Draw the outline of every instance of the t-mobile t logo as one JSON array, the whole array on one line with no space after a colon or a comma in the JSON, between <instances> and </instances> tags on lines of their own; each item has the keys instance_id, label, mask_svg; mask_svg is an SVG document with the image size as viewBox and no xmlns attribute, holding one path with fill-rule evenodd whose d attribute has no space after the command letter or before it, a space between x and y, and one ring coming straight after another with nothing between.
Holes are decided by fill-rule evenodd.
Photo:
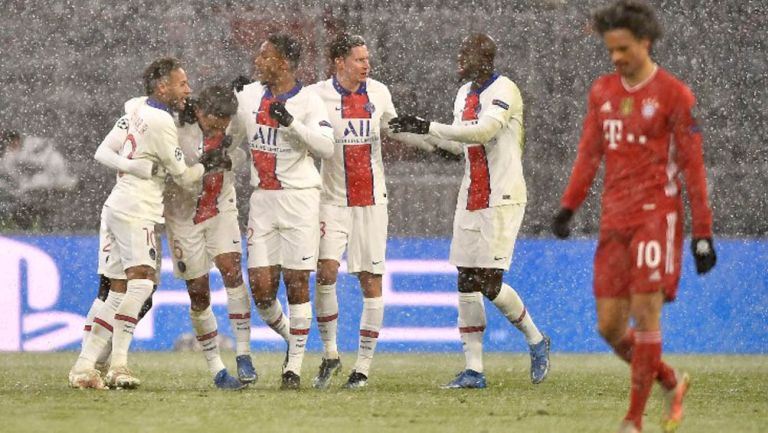
<instances>
[{"instance_id":1,"label":"t-mobile t logo","mask_svg":"<svg viewBox=\"0 0 768 433\"><path fill-rule=\"evenodd\" d=\"M603 129L605 133L605 139L609 141L609 149L615 149L618 147L618 143L622 138L622 132L623 124L622 120L614 119L606 119L603 123Z\"/></svg>"}]
</instances>

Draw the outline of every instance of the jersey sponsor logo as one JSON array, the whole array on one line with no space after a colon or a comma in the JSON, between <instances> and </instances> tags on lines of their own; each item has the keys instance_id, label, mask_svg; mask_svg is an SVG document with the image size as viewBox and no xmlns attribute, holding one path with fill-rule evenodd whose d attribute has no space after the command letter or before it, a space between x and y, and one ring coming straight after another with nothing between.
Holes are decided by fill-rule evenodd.
<instances>
[{"instance_id":1,"label":"jersey sponsor logo","mask_svg":"<svg viewBox=\"0 0 768 433\"><path fill-rule=\"evenodd\" d=\"M504 109L504 110L508 110L509 109L509 105L506 103L498 99L494 99L492 102L492 105L496 105Z\"/></svg>"},{"instance_id":2,"label":"jersey sponsor logo","mask_svg":"<svg viewBox=\"0 0 768 433\"><path fill-rule=\"evenodd\" d=\"M369 137L371 132L371 121L368 119L361 119L357 120L349 120L343 134L345 138L351 135L355 137Z\"/></svg>"},{"instance_id":3,"label":"jersey sponsor logo","mask_svg":"<svg viewBox=\"0 0 768 433\"><path fill-rule=\"evenodd\" d=\"M608 149L616 149L618 146L618 141L621 140L621 136L623 127L623 121L616 119L607 119L603 121L603 130L605 134L605 138L609 144Z\"/></svg>"},{"instance_id":4,"label":"jersey sponsor logo","mask_svg":"<svg viewBox=\"0 0 768 433\"><path fill-rule=\"evenodd\" d=\"M319 123L319 126L324 127L332 128L332 126L329 122L325 120L321 120Z\"/></svg>"},{"instance_id":5,"label":"jersey sponsor logo","mask_svg":"<svg viewBox=\"0 0 768 433\"><path fill-rule=\"evenodd\" d=\"M253 137L253 141L257 142L263 146L277 146L277 129L267 126L258 125L258 128Z\"/></svg>"},{"instance_id":6,"label":"jersey sponsor logo","mask_svg":"<svg viewBox=\"0 0 768 433\"><path fill-rule=\"evenodd\" d=\"M659 105L658 101L654 98L647 98L642 101L641 110L641 114L643 118L648 119L652 118L658 109Z\"/></svg>"}]
</instances>

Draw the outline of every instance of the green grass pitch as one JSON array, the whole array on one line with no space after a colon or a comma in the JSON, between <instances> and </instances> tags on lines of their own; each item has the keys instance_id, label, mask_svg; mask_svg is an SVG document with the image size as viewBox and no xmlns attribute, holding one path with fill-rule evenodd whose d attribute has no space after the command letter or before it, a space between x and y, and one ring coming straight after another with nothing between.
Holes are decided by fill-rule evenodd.
<instances>
[{"instance_id":1,"label":"green grass pitch","mask_svg":"<svg viewBox=\"0 0 768 433\"><path fill-rule=\"evenodd\" d=\"M484 390L442 390L437 387L450 379L462 366L462 354L377 354L368 388L352 391L339 389L354 361L354 354L343 354L344 374L336 377L331 390L317 392L309 386L320 360L318 353L308 353L304 364L302 391L278 391L282 354L256 352L253 357L261 378L256 385L238 393L214 390L201 353L131 353L131 366L143 381L141 389L130 391L77 391L67 387L67 373L77 354L71 353L0 353L0 432L110 433L195 432L514 432L526 433L553 432L614 432L627 407L629 367L609 355L552 355L552 371L545 382L536 386L529 383L527 354L487 354L485 358L489 388ZM768 356L666 356L667 362L691 372L692 386L686 401L686 418L679 433L768 432ZM657 386L646 410L644 432L659 432L660 394ZM233 372L234 354L224 353L225 361Z\"/></svg>"}]
</instances>

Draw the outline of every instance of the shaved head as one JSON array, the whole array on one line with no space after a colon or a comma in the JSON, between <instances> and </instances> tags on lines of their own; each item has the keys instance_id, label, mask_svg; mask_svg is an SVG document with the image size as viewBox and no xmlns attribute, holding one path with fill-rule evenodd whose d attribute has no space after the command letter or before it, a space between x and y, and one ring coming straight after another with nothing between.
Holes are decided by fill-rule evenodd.
<instances>
[{"instance_id":1,"label":"shaved head","mask_svg":"<svg viewBox=\"0 0 768 433\"><path fill-rule=\"evenodd\" d=\"M464 38L461 44L458 59L458 73L460 78L474 81L478 84L490 77L494 70L494 62L497 48L495 42L489 35L482 33L473 33Z\"/></svg>"}]
</instances>

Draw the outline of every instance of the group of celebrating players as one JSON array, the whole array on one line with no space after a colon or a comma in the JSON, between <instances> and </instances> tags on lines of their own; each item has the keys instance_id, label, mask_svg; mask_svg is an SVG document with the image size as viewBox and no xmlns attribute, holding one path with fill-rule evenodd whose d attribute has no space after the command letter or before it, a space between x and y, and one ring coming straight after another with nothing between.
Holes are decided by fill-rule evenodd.
<instances>
[{"instance_id":1,"label":"group of celebrating players","mask_svg":"<svg viewBox=\"0 0 768 433\"><path fill-rule=\"evenodd\" d=\"M451 126L396 113L388 87L370 77L369 53L363 37L344 33L330 43L330 59L335 68L332 78L305 87L294 77L301 55L301 44L286 34L269 35L254 58L256 83L207 87L193 101L183 66L173 58L156 59L144 72L146 97L130 99L122 116L96 151L96 160L118 171L117 182L102 210L99 267L101 290L88 313L82 350L68 377L72 388L137 388L141 382L126 366L134 327L149 307L158 278L160 254L157 224L165 223L175 276L186 281L190 299L190 318L216 387L237 390L259 379L250 354L251 295L259 317L288 343L282 370L281 389L299 389L302 364L313 313L310 301L310 272L317 271L313 311L325 351L312 387L324 390L342 367L336 343L339 309L335 284L344 252L349 272L358 276L363 297L357 359L343 387L366 387L384 313L382 294L388 215L381 147L383 135L429 152L438 149L465 156L465 173L458 196L449 259L458 269L458 327L466 359L465 368L444 388L486 388L481 349L486 325L484 296L524 335L531 355L530 380L537 385L548 376L550 339L537 328L517 292L501 279L511 261L527 200L522 168L523 136L523 103L516 83L495 71L496 42L485 34L471 34L462 41L458 56L458 75L467 82L457 90ZM574 169L552 226L557 237L568 237L570 220L586 196L602 160L606 163L601 228L594 264L599 333L632 370L629 412L619 427L621 433L641 432L644 408L654 379L664 388L663 430L675 431L682 418L682 400L689 387L689 375L671 368L661 360L660 314L663 303L674 300L682 264L682 173L693 210L693 252L699 274L711 270L715 261L700 132L691 111L695 101L688 87L650 60L651 46L662 32L651 8L637 0L621 0L593 14L594 26L603 39L617 71L593 83ZM226 291L228 316L236 342L237 378L227 372L217 346L218 325L211 309L209 279L211 262L220 270ZM251 193L246 239L249 294L241 271L241 245L233 172L249 162L251 175ZM287 290L288 316L276 296L281 276Z\"/></svg>"}]
</instances>

